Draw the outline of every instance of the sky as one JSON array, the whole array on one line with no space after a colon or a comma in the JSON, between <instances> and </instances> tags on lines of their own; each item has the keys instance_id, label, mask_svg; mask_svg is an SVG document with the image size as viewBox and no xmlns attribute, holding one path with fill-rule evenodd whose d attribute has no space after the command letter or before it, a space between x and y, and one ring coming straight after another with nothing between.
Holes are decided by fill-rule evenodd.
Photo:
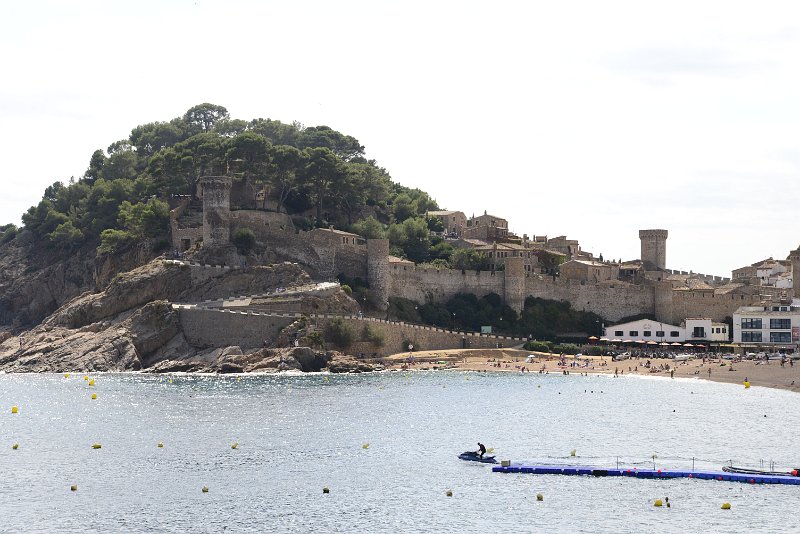
<instances>
[{"instance_id":1,"label":"sky","mask_svg":"<svg viewBox=\"0 0 800 534\"><path fill-rule=\"evenodd\" d=\"M83 175L93 151L127 137L135 125L173 119L203 101L225 106L234 119L269 118L311 126L326 125L358 139L396 182L428 191L442 207L476 215L486 212L508 219L510 230L520 235L567 236L603 258L639 258L638 229L667 228L667 268L729 276L731 270L768 257L785 258L800 242L800 7L794 2L680 1L451 2L406 0L402 2L350 1L140 0L133 2L31 0L4 4L1 21L0 148L5 167L0 177L0 223L20 221L21 214L39 201L46 186Z\"/></svg>"}]
</instances>

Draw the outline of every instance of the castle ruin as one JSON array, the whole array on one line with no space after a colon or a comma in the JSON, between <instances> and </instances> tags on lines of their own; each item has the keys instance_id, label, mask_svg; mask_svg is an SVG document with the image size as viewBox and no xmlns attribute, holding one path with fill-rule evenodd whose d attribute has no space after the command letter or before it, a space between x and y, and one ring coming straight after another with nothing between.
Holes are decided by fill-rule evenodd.
<instances>
[{"instance_id":1,"label":"castle ruin","mask_svg":"<svg viewBox=\"0 0 800 534\"><path fill-rule=\"evenodd\" d=\"M595 312L611 322L635 315L647 315L671 324L679 323L688 317L704 316L720 322L740 307L777 299L779 295L763 294L759 287L732 283L729 279L666 269L666 241L669 231L662 229L640 230L641 260L625 263L638 265L639 275L631 276L631 270L612 262L595 262L615 267L616 277L589 279L576 279L551 273L537 273L526 264L530 251L512 249L504 254L504 270L466 271L419 265L390 255L388 239L364 239L358 235L331 228L302 231L295 229L289 215L261 210L230 210L231 179L223 176L210 176L200 179L203 195L202 246L223 247L229 244L231 234L240 228L251 228L259 242L267 246L267 258L271 261L293 261L302 265L316 279L330 280L341 274L368 280L370 305L375 309L386 310L389 297L401 297L420 302L443 302L459 293L472 293L479 297L494 293L502 296L506 304L519 312L528 296L569 302L574 309ZM194 230L181 227L173 217L173 240ZM795 272L800 272L800 249L791 253ZM800 295L800 277L794 277L794 295Z\"/></svg>"}]
</instances>

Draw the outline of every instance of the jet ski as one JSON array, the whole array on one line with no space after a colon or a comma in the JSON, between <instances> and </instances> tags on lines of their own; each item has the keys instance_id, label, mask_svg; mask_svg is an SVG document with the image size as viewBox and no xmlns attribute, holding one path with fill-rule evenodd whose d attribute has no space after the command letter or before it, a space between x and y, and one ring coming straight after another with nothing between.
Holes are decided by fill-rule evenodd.
<instances>
[{"instance_id":1,"label":"jet ski","mask_svg":"<svg viewBox=\"0 0 800 534\"><path fill-rule=\"evenodd\" d=\"M494 464L498 463L494 456L487 456L485 454L483 458L481 458L479 453L474 451L467 451L458 455L459 459L467 461L473 461L483 463L490 463Z\"/></svg>"}]
</instances>

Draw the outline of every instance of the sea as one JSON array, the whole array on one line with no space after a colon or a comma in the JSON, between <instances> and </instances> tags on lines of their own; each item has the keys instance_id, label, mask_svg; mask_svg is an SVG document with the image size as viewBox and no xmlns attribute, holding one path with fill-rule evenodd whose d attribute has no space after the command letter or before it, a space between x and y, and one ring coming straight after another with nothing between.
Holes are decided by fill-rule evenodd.
<instances>
[{"instance_id":1,"label":"sea","mask_svg":"<svg viewBox=\"0 0 800 534\"><path fill-rule=\"evenodd\" d=\"M457 455L484 443L498 459L529 464L576 464L602 467L719 469L724 465L788 469L800 466L800 395L786 391L689 379L470 372L446 370L338 375L286 375L12 374L0 375L0 532L365 532L481 532L639 533L644 532L800 532L800 486L759 485L691 479L655 480L493 473L488 465L458 460ZM654 507L654 500L667 498L671 506Z\"/></svg>"}]
</instances>

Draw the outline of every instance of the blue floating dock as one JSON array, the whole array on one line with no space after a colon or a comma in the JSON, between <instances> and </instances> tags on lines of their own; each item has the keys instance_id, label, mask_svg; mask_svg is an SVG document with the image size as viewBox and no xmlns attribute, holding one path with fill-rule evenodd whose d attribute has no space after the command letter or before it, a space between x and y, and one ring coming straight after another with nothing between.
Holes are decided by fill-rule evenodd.
<instances>
[{"instance_id":1,"label":"blue floating dock","mask_svg":"<svg viewBox=\"0 0 800 534\"><path fill-rule=\"evenodd\" d=\"M721 471L697 471L614 468L606 469L588 466L526 465L513 465L509 466L496 466L492 468L492 472L507 473L520 473L546 475L589 476L602 477L628 477L648 479L694 478L704 480L712 480L758 484L773 484L800 485L800 476L761 475L732 473Z\"/></svg>"}]
</instances>

